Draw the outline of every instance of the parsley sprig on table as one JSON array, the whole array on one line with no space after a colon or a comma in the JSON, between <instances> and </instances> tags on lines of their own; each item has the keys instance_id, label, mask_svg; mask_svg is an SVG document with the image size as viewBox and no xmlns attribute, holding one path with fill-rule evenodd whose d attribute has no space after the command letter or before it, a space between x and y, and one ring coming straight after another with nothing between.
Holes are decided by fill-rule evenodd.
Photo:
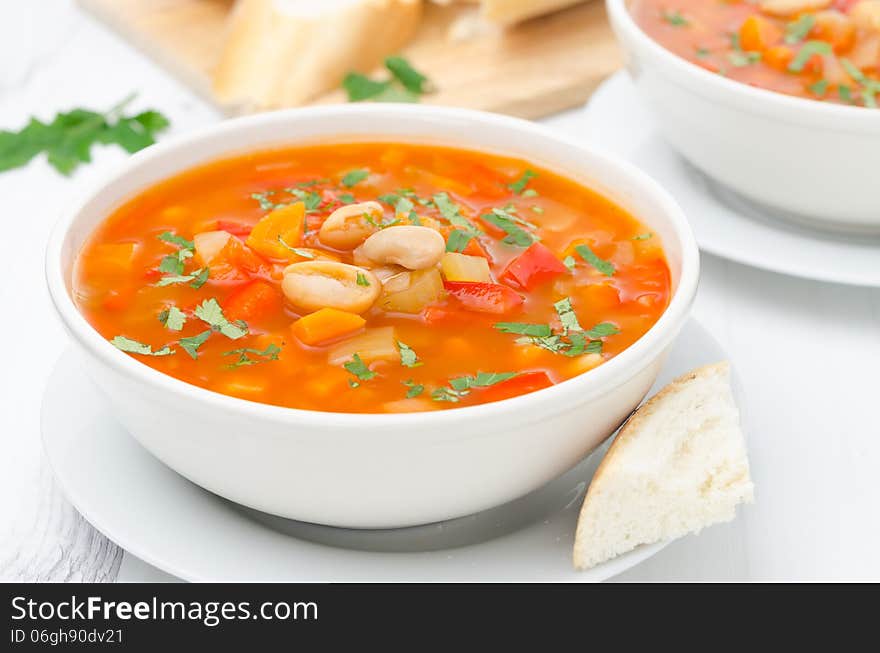
<instances>
[{"instance_id":1,"label":"parsley sprig on table","mask_svg":"<svg viewBox=\"0 0 880 653\"><path fill-rule=\"evenodd\" d=\"M398 56L392 56L385 59L385 67L391 75L391 79L381 80L374 80L360 73L352 72L348 73L341 84L346 93L350 102L370 101L381 102L418 102L422 95L433 91L433 85L427 77L415 69L405 58Z\"/></svg>"},{"instance_id":2,"label":"parsley sprig on table","mask_svg":"<svg viewBox=\"0 0 880 653\"><path fill-rule=\"evenodd\" d=\"M167 128L170 124L167 118L157 111L149 110L130 116L123 115L124 108L136 97L131 95L108 111L102 113L80 108L60 113L50 122L46 123L33 117L20 131L0 131L0 172L24 166L38 155L45 152L49 163L61 174L68 176L81 164L90 162L92 146L96 144L116 144L131 154L154 143L156 134Z\"/></svg>"}]
</instances>

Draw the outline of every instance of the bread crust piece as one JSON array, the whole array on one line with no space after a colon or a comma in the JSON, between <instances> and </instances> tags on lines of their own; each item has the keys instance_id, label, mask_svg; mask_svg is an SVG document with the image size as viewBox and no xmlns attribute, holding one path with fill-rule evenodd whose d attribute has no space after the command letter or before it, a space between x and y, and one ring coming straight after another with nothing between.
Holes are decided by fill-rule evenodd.
<instances>
[{"instance_id":1,"label":"bread crust piece","mask_svg":"<svg viewBox=\"0 0 880 653\"><path fill-rule=\"evenodd\" d=\"M621 428L618 434L596 471L591 481L579 514L573 552L574 566L579 569L584 569L599 563L590 563L584 558L588 549L586 543L590 526L590 513L596 502L600 501L605 487L612 482L618 462L635 440L639 437L647 421L670 399L696 382L706 381L718 376L729 377L730 366L727 360L696 369L675 379L635 411ZM748 464L746 459L745 479L741 479L750 486L751 482L748 476ZM631 549L648 542L637 541L632 544ZM750 489L744 501L751 501L751 493Z\"/></svg>"},{"instance_id":2,"label":"bread crust piece","mask_svg":"<svg viewBox=\"0 0 880 653\"><path fill-rule=\"evenodd\" d=\"M481 13L486 20L503 25L512 25L542 15L554 12L585 1L586 0L481 0Z\"/></svg>"},{"instance_id":3,"label":"bread crust piece","mask_svg":"<svg viewBox=\"0 0 880 653\"><path fill-rule=\"evenodd\" d=\"M421 0L357 0L335 3L322 8L319 2L311 10L288 13L282 10L286 5L279 0L237 0L228 20L226 40L213 76L213 91L221 103L240 112L301 105L339 86L345 74L351 71L368 72L389 55L399 51L416 32L422 12Z\"/></svg>"}]
</instances>

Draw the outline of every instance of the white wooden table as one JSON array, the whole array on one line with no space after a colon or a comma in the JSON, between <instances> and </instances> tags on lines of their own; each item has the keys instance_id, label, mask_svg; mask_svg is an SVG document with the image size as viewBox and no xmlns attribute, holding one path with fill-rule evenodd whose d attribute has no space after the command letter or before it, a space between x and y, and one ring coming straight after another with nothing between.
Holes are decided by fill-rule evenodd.
<instances>
[{"instance_id":1,"label":"white wooden table","mask_svg":"<svg viewBox=\"0 0 880 653\"><path fill-rule=\"evenodd\" d=\"M801 280L756 270L704 255L704 274L694 313L726 347L745 384L748 399L746 420L757 503L744 509L736 521L678 541L652 559L626 573L620 580L803 580L880 579L880 472L880 422L876 413L880 397L880 289L863 289ZM44 384L68 341L51 309L43 278L43 250L50 228L69 201L125 157L119 150L103 149L95 152L95 163L65 180L42 162L0 176L0 317L3 373L0 377L0 580L171 580L168 576L127 554L92 529L58 493L40 453L39 410ZM221 119L219 115L129 46L63 0L17 3L6 0L0 7L0 128L19 128L32 113L44 119L73 106L108 108L132 91L139 91L136 107L156 107L171 117L175 134ZM583 130L583 116L577 110L546 121L575 139Z\"/></svg>"}]
</instances>

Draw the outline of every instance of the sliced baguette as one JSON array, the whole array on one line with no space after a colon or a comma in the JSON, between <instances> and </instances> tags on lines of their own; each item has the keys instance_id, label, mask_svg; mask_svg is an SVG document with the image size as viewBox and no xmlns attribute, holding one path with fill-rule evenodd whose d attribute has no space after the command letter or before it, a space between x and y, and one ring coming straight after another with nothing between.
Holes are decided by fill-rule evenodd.
<instances>
[{"instance_id":1,"label":"sliced baguette","mask_svg":"<svg viewBox=\"0 0 880 653\"><path fill-rule=\"evenodd\" d=\"M512 25L528 19L556 11L582 2L585 0L481 0L481 15L487 20L494 23L505 25Z\"/></svg>"},{"instance_id":2,"label":"sliced baguette","mask_svg":"<svg viewBox=\"0 0 880 653\"><path fill-rule=\"evenodd\" d=\"M737 408L731 392L729 364L724 362L698 369L677 379L639 408L623 427L601 463L589 487L579 516L574 547L574 564L577 569L586 569L633 549L638 545L676 538L714 524L733 520L737 503L753 501L753 486Z\"/></svg>"},{"instance_id":3,"label":"sliced baguette","mask_svg":"<svg viewBox=\"0 0 880 653\"><path fill-rule=\"evenodd\" d=\"M227 37L213 77L214 92L222 103L240 112L300 105L338 86L348 71L368 72L387 56L398 51L415 33L421 14L421 0L238 0L227 24Z\"/></svg>"}]
</instances>

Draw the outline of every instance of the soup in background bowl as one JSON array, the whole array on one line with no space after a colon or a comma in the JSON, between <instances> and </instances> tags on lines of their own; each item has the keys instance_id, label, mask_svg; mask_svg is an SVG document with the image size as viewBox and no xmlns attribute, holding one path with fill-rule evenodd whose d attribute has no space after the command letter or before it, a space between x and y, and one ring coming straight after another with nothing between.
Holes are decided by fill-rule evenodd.
<instances>
[{"instance_id":1,"label":"soup in background bowl","mask_svg":"<svg viewBox=\"0 0 880 653\"><path fill-rule=\"evenodd\" d=\"M47 250L47 276L53 300L90 374L127 430L165 464L208 490L244 505L288 518L346 527L395 527L431 522L476 512L526 494L571 468L610 434L644 397L689 312L698 279L698 252L684 215L661 188L633 167L570 143L529 122L457 109L397 106L343 106L287 111L230 121L138 154L64 217Z\"/></svg>"},{"instance_id":2,"label":"soup in background bowl","mask_svg":"<svg viewBox=\"0 0 880 653\"><path fill-rule=\"evenodd\" d=\"M654 0L606 0L611 24L626 53L628 67L639 93L655 116L660 133L682 155L712 179L754 203L768 215L835 232L880 235L880 196L869 191L874 183L880 123L880 112L874 109L880 64L872 54L878 42L857 4L822 0L747 2L736 0L687 0L661 3ZM783 11L782 7L809 6Z\"/></svg>"}]
</instances>

